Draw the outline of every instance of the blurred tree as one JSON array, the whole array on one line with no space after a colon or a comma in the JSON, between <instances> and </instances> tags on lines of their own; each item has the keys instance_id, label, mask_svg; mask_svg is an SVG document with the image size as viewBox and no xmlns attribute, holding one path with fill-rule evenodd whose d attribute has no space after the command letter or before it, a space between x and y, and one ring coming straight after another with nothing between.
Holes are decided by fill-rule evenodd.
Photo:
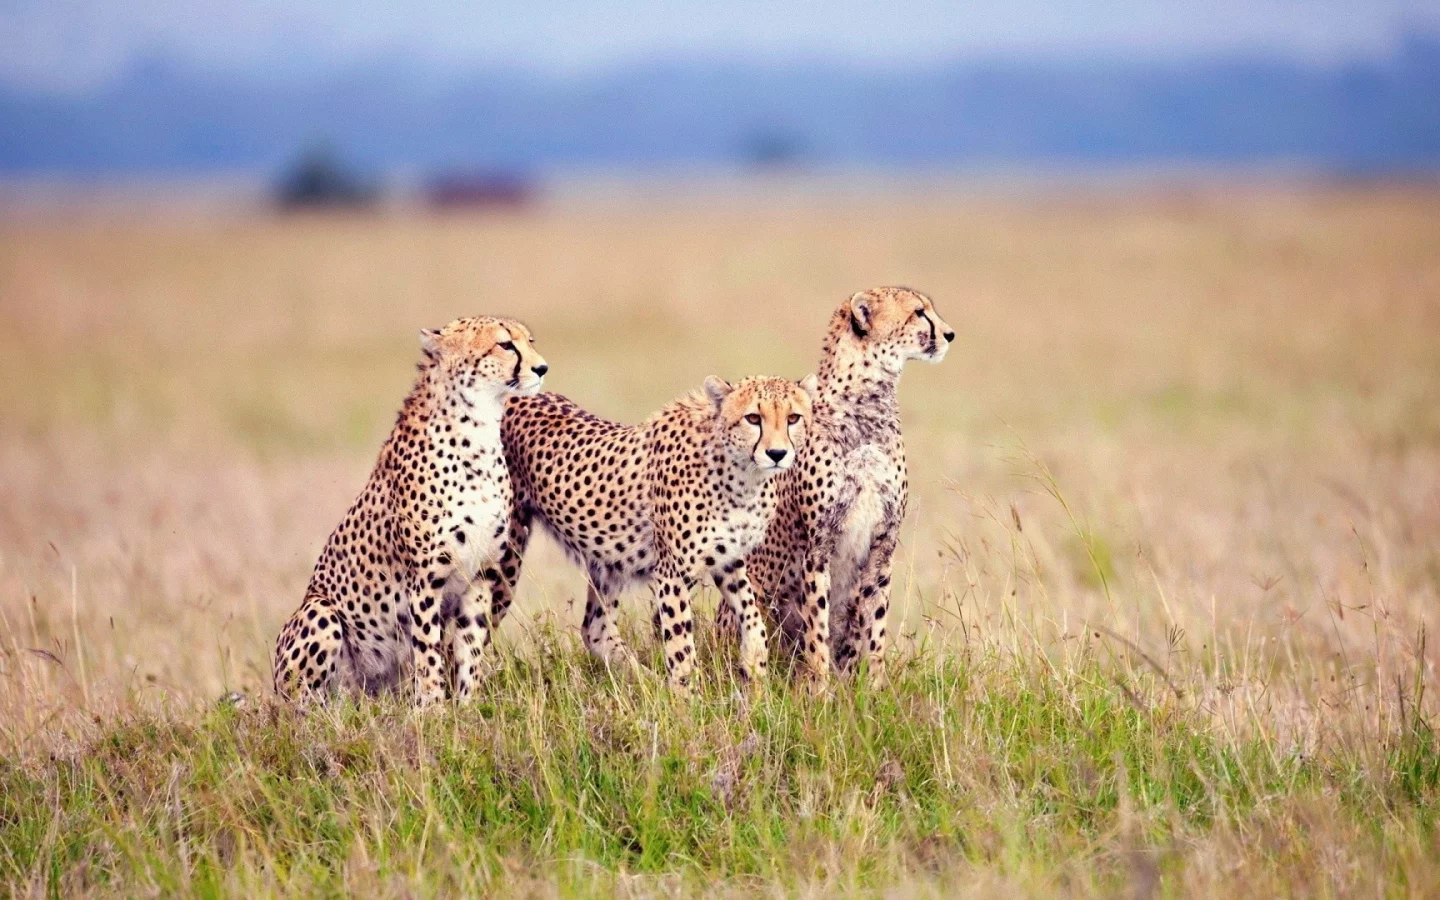
<instances>
[{"instance_id":1,"label":"blurred tree","mask_svg":"<svg viewBox=\"0 0 1440 900\"><path fill-rule=\"evenodd\" d=\"M804 154L803 142L793 135L776 129L756 130L745 138L741 151L742 161L750 167L760 169L771 169L790 168L797 165Z\"/></svg>"},{"instance_id":2,"label":"blurred tree","mask_svg":"<svg viewBox=\"0 0 1440 900\"><path fill-rule=\"evenodd\" d=\"M276 201L284 209L331 207L363 207L373 204L379 195L377 189L355 174L329 145L319 144L304 152L281 178L277 185Z\"/></svg>"}]
</instances>

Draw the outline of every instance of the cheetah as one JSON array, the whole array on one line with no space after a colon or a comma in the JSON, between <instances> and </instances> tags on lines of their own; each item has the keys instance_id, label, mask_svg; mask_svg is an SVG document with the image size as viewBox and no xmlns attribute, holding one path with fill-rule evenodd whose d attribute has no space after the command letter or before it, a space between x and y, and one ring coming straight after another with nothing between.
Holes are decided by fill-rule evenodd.
<instances>
[{"instance_id":1,"label":"cheetah","mask_svg":"<svg viewBox=\"0 0 1440 900\"><path fill-rule=\"evenodd\" d=\"M810 437L790 472L777 479L778 509L763 542L747 559L747 568L767 607L778 620L782 640L800 657L800 674L810 676L813 689L824 687L832 664L843 673L854 669L865 651L869 677L882 682L892 560L908 500L908 479L896 389L906 361L917 360L939 363L956 336L924 294L905 287L884 287L856 293L834 312L823 345ZM737 629L730 611L721 607L717 624L723 634Z\"/></svg>"},{"instance_id":2,"label":"cheetah","mask_svg":"<svg viewBox=\"0 0 1440 900\"><path fill-rule=\"evenodd\" d=\"M501 433L516 492L510 540L519 560L536 518L586 571L589 584L581 634L588 651L608 664L639 665L617 632L615 618L620 590L631 582L650 582L671 689L687 692L695 656L690 592L702 578L712 579L738 620L742 677L751 681L764 678L767 658L766 627L746 572L746 556L761 541L776 506L775 477L790 469L808 433L815 383L756 376L732 384L713 376L699 390L674 401L637 427L597 418L560 394L510 398Z\"/></svg>"},{"instance_id":3,"label":"cheetah","mask_svg":"<svg viewBox=\"0 0 1440 900\"><path fill-rule=\"evenodd\" d=\"M491 606L507 607L516 569L505 541L513 494L499 439L505 398L538 392L548 368L525 325L509 319L473 316L421 334L422 355L418 376L365 487L328 540L314 570L304 600L278 636L273 672L275 692L286 697L325 696L343 690L372 693L399 687L405 667L412 673L414 703L424 706L444 697L449 676L460 699L468 697L476 686L483 648L492 640Z\"/></svg>"}]
</instances>

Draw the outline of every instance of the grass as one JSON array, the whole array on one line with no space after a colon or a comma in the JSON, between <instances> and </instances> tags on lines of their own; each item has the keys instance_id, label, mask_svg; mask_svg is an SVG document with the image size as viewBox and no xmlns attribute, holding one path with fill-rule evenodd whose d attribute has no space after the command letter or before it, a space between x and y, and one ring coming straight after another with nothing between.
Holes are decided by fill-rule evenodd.
<instances>
[{"instance_id":1,"label":"grass","mask_svg":"<svg viewBox=\"0 0 1440 900\"><path fill-rule=\"evenodd\" d=\"M1436 739L1440 558L1440 193L1420 184L1403 190L1261 188L983 199L939 192L926 196L559 202L514 216L307 218L166 213L0 221L0 569L0 895L422 895L1433 896L1440 892L1440 749ZM413 373L415 331L474 311L515 313L535 329L556 389L611 417L635 420L708 376L811 371L829 310L857 287L898 281L927 288L961 336L945 365L907 373L901 391L913 497L897 561L894 683L880 692L846 683L814 700L777 675L765 688L739 689L728 654L701 636L703 682L693 703L675 703L655 676L613 681L579 649L580 576L552 544L536 541L484 695L470 708L414 714L392 700L298 714L268 701L269 650L325 538L363 480ZM625 607L637 649L654 654L640 592ZM239 708L216 700L233 689L249 697Z\"/></svg>"},{"instance_id":2,"label":"grass","mask_svg":"<svg viewBox=\"0 0 1440 900\"><path fill-rule=\"evenodd\" d=\"M11 886L74 893L310 894L476 894L516 890L572 895L620 890L647 896L712 889L849 893L899 886L924 894L976 879L997 893L1246 892L1307 894L1332 890L1427 893L1440 887L1440 864L1431 852L1440 805L1440 743L1421 717L1386 722L1380 734L1351 733L1362 712L1342 705L1319 743L1305 750L1262 730L1232 730L1206 684L1128 666L1095 638L1050 661L1037 646L1017 658L992 647L911 656L885 691L848 688L822 701L781 686L748 692L712 673L693 702L676 704L658 679L618 684L552 631L534 654L507 659L473 707L414 715L396 702L343 704L306 716L270 703L127 715L106 725L67 755L36 765L7 760L0 769L0 841ZM1315 858L1344 848L1346 864L1316 871ZM1268 854L1239 851L1251 840L1271 845Z\"/></svg>"}]
</instances>

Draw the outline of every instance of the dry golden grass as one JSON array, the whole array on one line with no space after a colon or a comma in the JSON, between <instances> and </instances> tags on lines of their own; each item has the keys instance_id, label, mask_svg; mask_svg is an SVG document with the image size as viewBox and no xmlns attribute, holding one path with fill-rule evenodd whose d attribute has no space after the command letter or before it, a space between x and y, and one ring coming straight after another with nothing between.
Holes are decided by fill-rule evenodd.
<instances>
[{"instance_id":1,"label":"dry golden grass","mask_svg":"<svg viewBox=\"0 0 1440 900\"><path fill-rule=\"evenodd\" d=\"M331 218L160 216L14 221L0 225L0 724L2 752L20 760L70 751L134 710L208 705L225 690L267 691L270 642L299 598L320 545L363 480L412 375L417 329L470 313L508 313L530 323L553 369L547 384L602 414L633 421L710 374L803 374L813 367L828 312L854 289L899 281L928 290L960 336L946 364L909 370L901 386L914 494L900 557L901 649L988 647L1063 661L1098 654L1134 671L1163 670L1219 729L1304 753L1339 735L1382 735L1413 712L1417 684L1434 685L1440 641L1420 642L1440 624L1440 194L1432 190L1248 190L992 199L939 195L886 198L556 203L519 216ZM534 553L502 645L521 647L550 623L575 632L581 577L547 544ZM1226 826L1197 852L1217 857L1175 884L1204 892L1232 883L1224 858L1255 837ZM1044 862L970 871L997 892ZM1327 849L1340 873L1347 840ZM1421 833L1416 856L1436 850Z\"/></svg>"}]
</instances>

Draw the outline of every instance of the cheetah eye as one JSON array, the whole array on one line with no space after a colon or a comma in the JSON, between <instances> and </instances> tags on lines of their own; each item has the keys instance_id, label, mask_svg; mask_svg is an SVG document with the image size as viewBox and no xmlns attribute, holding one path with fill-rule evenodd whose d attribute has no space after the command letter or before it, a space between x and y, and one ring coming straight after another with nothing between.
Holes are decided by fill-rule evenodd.
<instances>
[{"instance_id":1,"label":"cheetah eye","mask_svg":"<svg viewBox=\"0 0 1440 900\"><path fill-rule=\"evenodd\" d=\"M915 315L916 318L925 318L925 310L922 308L916 310Z\"/></svg>"},{"instance_id":2,"label":"cheetah eye","mask_svg":"<svg viewBox=\"0 0 1440 900\"><path fill-rule=\"evenodd\" d=\"M801 417L798 413L793 413L788 416L788 424L793 425L800 421Z\"/></svg>"},{"instance_id":3,"label":"cheetah eye","mask_svg":"<svg viewBox=\"0 0 1440 900\"><path fill-rule=\"evenodd\" d=\"M506 341L498 344L497 346L506 351L511 352L515 352L516 349L514 343L510 341Z\"/></svg>"},{"instance_id":4,"label":"cheetah eye","mask_svg":"<svg viewBox=\"0 0 1440 900\"><path fill-rule=\"evenodd\" d=\"M745 421L752 425L759 426L762 420L760 415L752 413L745 416Z\"/></svg>"}]
</instances>

